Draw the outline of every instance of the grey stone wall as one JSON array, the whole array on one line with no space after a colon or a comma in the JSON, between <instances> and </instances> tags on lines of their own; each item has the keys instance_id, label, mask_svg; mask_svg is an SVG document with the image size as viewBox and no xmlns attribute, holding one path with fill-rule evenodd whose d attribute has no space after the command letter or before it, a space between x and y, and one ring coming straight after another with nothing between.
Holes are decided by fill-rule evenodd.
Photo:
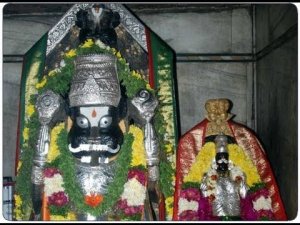
<instances>
[{"instance_id":1,"label":"grey stone wall","mask_svg":"<svg viewBox=\"0 0 300 225\"><path fill-rule=\"evenodd\" d=\"M297 43L298 39L296 29L293 35L286 35L291 33L291 29L297 25L297 10L295 6L291 5L260 5L256 7L256 31L257 47L259 51L272 46L257 62L257 131L265 148L268 157L270 161L278 183L280 191L289 219L293 219L297 216L298 196L298 153L297 128L298 116L297 107L298 59ZM278 42L279 38L283 42Z\"/></svg>"},{"instance_id":2,"label":"grey stone wall","mask_svg":"<svg viewBox=\"0 0 300 225\"><path fill-rule=\"evenodd\" d=\"M253 128L253 121L251 120L252 108L252 101L251 94L252 92L253 64L242 59L240 62L233 62L229 60L219 60L222 62L215 62L214 57L221 57L226 55L230 58L240 54L252 55L252 30L251 7L246 8L230 9L219 12L209 12L195 13L196 12L177 13L138 14L140 19L172 47L178 56L184 55L183 60L177 60L177 73L181 134L183 134L199 122L205 117L205 112L204 105L207 100L213 98L227 98L231 100L233 104L232 113L236 115L235 120ZM202 56L202 59L192 60L191 56L196 55Z\"/></svg>"}]
</instances>

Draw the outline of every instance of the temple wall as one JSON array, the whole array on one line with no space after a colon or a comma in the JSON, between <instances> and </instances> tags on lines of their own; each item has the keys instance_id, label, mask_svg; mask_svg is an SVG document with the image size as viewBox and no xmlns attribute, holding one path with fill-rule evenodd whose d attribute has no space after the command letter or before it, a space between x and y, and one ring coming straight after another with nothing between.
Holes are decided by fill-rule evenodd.
<instances>
[{"instance_id":1,"label":"temple wall","mask_svg":"<svg viewBox=\"0 0 300 225\"><path fill-rule=\"evenodd\" d=\"M298 182L297 173L297 37L293 32L293 27L297 22L297 12L295 7L285 4L280 5L246 5L241 7L215 11L169 10L165 11L159 8L146 11L132 9L138 17L172 47L176 54L177 68L177 78L181 129L180 134L184 133L205 117L204 106L205 101L210 98L229 98L233 104L232 113L236 115L235 121L245 124L258 132L274 170L289 218L293 219L297 214ZM44 12L40 9L39 13L19 12L23 14L8 14L3 16L3 52L4 56L3 71L3 176L14 176L14 169L20 82L22 67L22 55L31 48L33 44L59 20L65 11Z\"/></svg>"},{"instance_id":2,"label":"temple wall","mask_svg":"<svg viewBox=\"0 0 300 225\"><path fill-rule=\"evenodd\" d=\"M267 155L270 161L280 188L281 195L289 218L295 218L297 214L298 198L298 166L298 140L297 128L298 116L297 109L298 69L297 65L298 61L297 30L297 8L291 5L276 5L272 6L260 5L256 7L256 28L257 52L258 58L256 63L257 67L256 83L257 95L256 99L257 111L257 132L264 145Z\"/></svg>"},{"instance_id":3,"label":"temple wall","mask_svg":"<svg viewBox=\"0 0 300 225\"><path fill-rule=\"evenodd\" d=\"M177 55L177 73L181 134L183 134L204 118L205 114L204 103L211 98L227 98L231 100L233 104L232 113L236 115L235 120L252 127L251 115L252 113L252 100L251 95L252 91L253 63L244 59L239 55L246 55L251 57L252 51L252 26L251 9L250 6L246 8L226 10L221 12L185 13L163 13L147 15L139 15L142 21L147 25L172 47ZM238 60L232 60L235 56Z\"/></svg>"}]
</instances>

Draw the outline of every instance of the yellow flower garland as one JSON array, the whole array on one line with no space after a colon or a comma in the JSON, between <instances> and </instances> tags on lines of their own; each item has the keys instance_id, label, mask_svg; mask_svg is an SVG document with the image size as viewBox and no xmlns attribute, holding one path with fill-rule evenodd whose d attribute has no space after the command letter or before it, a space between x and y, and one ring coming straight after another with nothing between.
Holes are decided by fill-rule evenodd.
<instances>
[{"instance_id":1,"label":"yellow flower garland","mask_svg":"<svg viewBox=\"0 0 300 225\"><path fill-rule=\"evenodd\" d=\"M58 134L62 131L60 130L64 129L65 125L64 123L61 123L57 125L52 129L50 136L50 144L49 151L47 157L47 162L49 163L53 161L60 153L56 142L58 137Z\"/></svg>"},{"instance_id":2,"label":"yellow flower garland","mask_svg":"<svg viewBox=\"0 0 300 225\"><path fill-rule=\"evenodd\" d=\"M77 220L76 215L73 213L68 213L67 216L63 217L65 216L57 215L50 215L50 220L53 221L73 221Z\"/></svg>"},{"instance_id":3,"label":"yellow flower garland","mask_svg":"<svg viewBox=\"0 0 300 225\"><path fill-rule=\"evenodd\" d=\"M28 117L28 118L32 116L32 115L35 111L35 109L34 105L30 104L30 106L29 104L26 110L26 114Z\"/></svg>"},{"instance_id":4,"label":"yellow flower garland","mask_svg":"<svg viewBox=\"0 0 300 225\"><path fill-rule=\"evenodd\" d=\"M131 164L130 164L132 167L141 165L146 167L146 155L144 145L144 137L143 132L139 127L132 125L131 125L129 129L129 133L133 134L134 138L134 140L132 146L132 157Z\"/></svg>"},{"instance_id":5,"label":"yellow flower garland","mask_svg":"<svg viewBox=\"0 0 300 225\"><path fill-rule=\"evenodd\" d=\"M214 142L207 142L202 148L196 157L195 162L193 163L189 172L184 178L184 182L201 182L204 174L208 171L211 166L212 161L214 158L216 153L215 146ZM257 169L251 160L246 154L244 150L239 146L235 144L229 144L228 147L229 158L233 163L235 165L241 168L241 170L245 173L247 185L250 187L255 183L262 182L259 175Z\"/></svg>"},{"instance_id":6,"label":"yellow flower garland","mask_svg":"<svg viewBox=\"0 0 300 225\"><path fill-rule=\"evenodd\" d=\"M132 74L132 76L137 78L138 79L143 79L141 75L142 74L140 74L134 70L133 70L131 74Z\"/></svg>"},{"instance_id":7,"label":"yellow flower garland","mask_svg":"<svg viewBox=\"0 0 300 225\"><path fill-rule=\"evenodd\" d=\"M202 148L196 157L195 161L192 165L190 170L186 177L184 177L184 182L199 182L202 180L203 174L209 170L211 163L216 154L215 149L215 144L212 142L207 142Z\"/></svg>"},{"instance_id":8,"label":"yellow flower garland","mask_svg":"<svg viewBox=\"0 0 300 225\"><path fill-rule=\"evenodd\" d=\"M57 70L55 69L50 71L49 70L48 76L55 76L57 74Z\"/></svg>"},{"instance_id":9,"label":"yellow flower garland","mask_svg":"<svg viewBox=\"0 0 300 225\"><path fill-rule=\"evenodd\" d=\"M35 85L37 81L37 77L36 77L38 72L41 65L41 61L35 61L30 68L30 70L28 74L28 77L26 82L25 99L25 107L29 105L29 100L31 95L36 93ZM38 57L38 55L35 56ZM25 111L27 111L26 109Z\"/></svg>"},{"instance_id":10,"label":"yellow flower garland","mask_svg":"<svg viewBox=\"0 0 300 225\"><path fill-rule=\"evenodd\" d=\"M153 90L148 82L146 85L146 89L150 91L154 91Z\"/></svg>"},{"instance_id":11,"label":"yellow flower garland","mask_svg":"<svg viewBox=\"0 0 300 225\"><path fill-rule=\"evenodd\" d=\"M27 127L26 126L23 130L23 141L26 142L28 140L29 136L29 128Z\"/></svg>"},{"instance_id":12,"label":"yellow flower garland","mask_svg":"<svg viewBox=\"0 0 300 225\"><path fill-rule=\"evenodd\" d=\"M20 159L18 162L17 169L17 171L18 173L22 165L22 161Z\"/></svg>"},{"instance_id":13,"label":"yellow flower garland","mask_svg":"<svg viewBox=\"0 0 300 225\"><path fill-rule=\"evenodd\" d=\"M38 83L35 85L36 89L40 89L40 88L44 87L47 81L47 79L45 75L42 80Z\"/></svg>"},{"instance_id":14,"label":"yellow flower garland","mask_svg":"<svg viewBox=\"0 0 300 225\"><path fill-rule=\"evenodd\" d=\"M229 144L228 147L229 158L235 165L240 167L242 171L246 174L247 185L250 187L254 184L260 182L261 182L261 180L256 167L252 161L249 157L241 147L235 144Z\"/></svg>"},{"instance_id":15,"label":"yellow flower garland","mask_svg":"<svg viewBox=\"0 0 300 225\"><path fill-rule=\"evenodd\" d=\"M23 216L21 208L22 204L22 200L20 195L14 194L15 205L14 210L15 219L18 220L22 220Z\"/></svg>"},{"instance_id":16,"label":"yellow flower garland","mask_svg":"<svg viewBox=\"0 0 300 225\"><path fill-rule=\"evenodd\" d=\"M173 213L173 209L174 197L172 196L168 197L165 200L166 212L167 216L167 220L172 220Z\"/></svg>"},{"instance_id":17,"label":"yellow flower garland","mask_svg":"<svg viewBox=\"0 0 300 225\"><path fill-rule=\"evenodd\" d=\"M94 43L92 39L87 39L83 45L82 44L81 48L88 48L92 47L92 46Z\"/></svg>"},{"instance_id":18,"label":"yellow flower garland","mask_svg":"<svg viewBox=\"0 0 300 225\"><path fill-rule=\"evenodd\" d=\"M76 56L76 50L74 49L69 50L66 54L65 52L65 54L67 58L70 58Z\"/></svg>"}]
</instances>

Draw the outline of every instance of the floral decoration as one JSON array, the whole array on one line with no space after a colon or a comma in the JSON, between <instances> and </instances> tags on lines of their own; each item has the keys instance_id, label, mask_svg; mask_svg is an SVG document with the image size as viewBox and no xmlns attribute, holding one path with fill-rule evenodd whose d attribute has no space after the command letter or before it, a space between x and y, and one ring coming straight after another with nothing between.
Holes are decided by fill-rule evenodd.
<instances>
[{"instance_id":1,"label":"floral decoration","mask_svg":"<svg viewBox=\"0 0 300 225\"><path fill-rule=\"evenodd\" d=\"M131 124L129 131L129 133L133 134L134 138L135 136L134 141L132 147L132 157L131 164L129 164L133 167L139 166L143 166L146 167L146 154L144 146L144 135L142 130L136 126L132 125Z\"/></svg>"},{"instance_id":2,"label":"floral decoration","mask_svg":"<svg viewBox=\"0 0 300 225\"><path fill-rule=\"evenodd\" d=\"M52 206L51 205L59 207L67 205L69 201L68 195L65 193L63 178L60 172L57 168L46 168L44 171L44 192L47 198L48 205Z\"/></svg>"},{"instance_id":3,"label":"floral decoration","mask_svg":"<svg viewBox=\"0 0 300 225\"><path fill-rule=\"evenodd\" d=\"M188 174L183 179L183 188L181 191L179 201L179 220L219 220L219 218L212 216L212 209L210 204L215 198L215 187L218 176L216 169L215 154L216 154L214 142L207 142L201 149L195 159ZM247 194L245 199L241 199L241 219L248 220L270 220L273 218L272 207L272 202L268 191L265 187L261 180L257 170L252 161L246 154L241 147L235 144L228 144L229 162L229 168L231 179L234 180L244 179L250 189ZM204 176L206 176L205 182L208 187L204 197L200 192L200 183L203 179Z\"/></svg>"},{"instance_id":4,"label":"floral decoration","mask_svg":"<svg viewBox=\"0 0 300 225\"><path fill-rule=\"evenodd\" d=\"M139 170L137 169L133 169L128 172L128 179L124 186L124 190L119 201L117 203L117 208L122 211L125 216L133 216L138 214L141 215L143 211L144 207L144 203L146 196L146 182L147 178L144 171Z\"/></svg>"},{"instance_id":5,"label":"floral decoration","mask_svg":"<svg viewBox=\"0 0 300 225\"><path fill-rule=\"evenodd\" d=\"M56 159L56 157L60 154L57 143L58 134L64 129L65 125L64 123L59 123L61 124L57 124L51 131L50 136L50 142L49 151L47 157L47 162L49 163Z\"/></svg>"},{"instance_id":6,"label":"floral decoration","mask_svg":"<svg viewBox=\"0 0 300 225\"><path fill-rule=\"evenodd\" d=\"M14 198L15 204L14 211L15 219L17 220L21 220L22 218L22 210L21 208L22 204L22 200L20 195L14 194Z\"/></svg>"},{"instance_id":7,"label":"floral decoration","mask_svg":"<svg viewBox=\"0 0 300 225\"><path fill-rule=\"evenodd\" d=\"M211 220L215 219L212 215L212 209L209 203L209 199L202 196L200 192L199 188L187 188L181 191L178 205L179 209L179 220L189 221L196 220Z\"/></svg>"},{"instance_id":8,"label":"floral decoration","mask_svg":"<svg viewBox=\"0 0 300 225\"><path fill-rule=\"evenodd\" d=\"M74 167L73 159L67 148L66 138L67 132L64 123L60 123L53 128L50 135L51 141L48 155L47 156L47 168L45 171L45 193L47 197L50 211L50 219L57 220L61 218L73 220L75 218L70 210L69 202L72 201L78 210L88 212L93 215L99 215L107 209L117 205L122 209L125 215L141 215L143 207L141 204L145 198L146 184L146 175L145 171L146 163L146 158L143 141L143 133L141 129L132 125L129 128L129 132L124 135L124 143L120 152L124 152L118 158L121 169L117 172L114 180L108 189L108 193L104 196L85 196L80 192L75 180ZM51 70L40 79L37 76L41 63L40 61L33 63L30 69L26 84L25 101L25 121L27 121L23 129L23 135L24 139L21 148L24 148L28 142L29 144L26 149L26 153L21 156L24 160L19 160L20 165L23 163L18 172L17 182L20 183L20 180L26 180L31 168L33 155L29 150L34 148L34 143L36 143L39 125L37 113L34 107L37 94L49 89L61 95L66 95L69 88L69 84L74 73L74 67L73 62L76 56L84 54L99 53L111 53L117 56L118 72L120 80L126 88L126 93L128 97L133 97L140 88L146 88L153 93L154 91L138 72L130 70L129 65L119 51L104 44L99 40L95 42L90 38L86 42L75 49L69 49L63 54L63 58L56 68ZM167 153L170 154L174 145L174 140L169 139L175 135L171 128L170 116L164 120L156 120L156 127L166 127L168 134L163 130L158 131L158 135L163 142L168 144ZM30 191L26 188L19 189L20 193L20 197L24 196L24 201L20 203L19 219L28 219L27 215L31 206ZM170 161L161 161L162 168L165 168L166 174L161 176L161 180L174 180L174 175L169 165ZM166 182L161 182L163 193L168 193L167 197L171 196L173 186ZM132 188L141 194L137 198L129 193ZM172 108L166 108L157 114L166 113ZM168 204L169 219L171 210L172 204ZM125 179L125 171L129 171L127 175L127 181Z\"/></svg>"},{"instance_id":9,"label":"floral decoration","mask_svg":"<svg viewBox=\"0 0 300 225\"><path fill-rule=\"evenodd\" d=\"M103 196L99 194L92 193L91 195L86 195L85 198L85 203L90 206L93 207L95 207L99 205L103 200Z\"/></svg>"},{"instance_id":10,"label":"floral decoration","mask_svg":"<svg viewBox=\"0 0 300 225\"><path fill-rule=\"evenodd\" d=\"M215 148L215 144L212 142L208 142L203 145L201 149L197 155L194 163L193 163L189 172L184 178L184 182L198 182L198 183L202 180L203 176L209 169L214 158L216 153ZM242 148L236 144L228 144L228 149L229 157L230 161L234 163L237 169L238 168L245 173L247 185L250 187L256 183L261 182L257 169L251 159L247 156Z\"/></svg>"}]
</instances>

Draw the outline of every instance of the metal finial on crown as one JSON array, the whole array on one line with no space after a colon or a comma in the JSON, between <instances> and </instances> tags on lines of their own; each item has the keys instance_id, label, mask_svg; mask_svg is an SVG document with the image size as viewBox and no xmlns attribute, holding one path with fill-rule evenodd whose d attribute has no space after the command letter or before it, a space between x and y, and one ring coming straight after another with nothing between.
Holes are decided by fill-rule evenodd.
<instances>
[{"instance_id":1,"label":"metal finial on crown","mask_svg":"<svg viewBox=\"0 0 300 225\"><path fill-rule=\"evenodd\" d=\"M119 81L117 72L117 68L116 63L117 59L114 55L108 54L91 54L87 55L78 56L75 61L75 72L74 76L72 80L71 87L69 95L70 105L71 107L78 106L101 105L108 105L117 107L121 98Z\"/></svg>"},{"instance_id":2,"label":"metal finial on crown","mask_svg":"<svg viewBox=\"0 0 300 225\"><path fill-rule=\"evenodd\" d=\"M225 152L228 153L227 147L227 143L228 145L226 134L225 136L222 132L221 134L217 135L215 139L216 149L217 153L221 153Z\"/></svg>"}]
</instances>

